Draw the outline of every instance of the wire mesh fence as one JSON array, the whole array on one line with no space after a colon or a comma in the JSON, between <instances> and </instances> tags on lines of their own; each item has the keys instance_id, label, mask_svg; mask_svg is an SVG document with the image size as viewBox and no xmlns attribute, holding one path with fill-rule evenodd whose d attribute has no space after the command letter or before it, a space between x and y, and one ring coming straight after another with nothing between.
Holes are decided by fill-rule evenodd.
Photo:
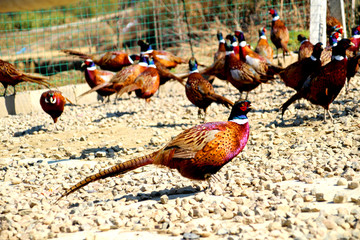
<instances>
[{"instance_id":1,"label":"wire mesh fence","mask_svg":"<svg viewBox=\"0 0 360 240\"><path fill-rule=\"evenodd\" d=\"M87 1L82 0L70 5L44 10L22 12L0 13L0 49L1 59L14 63L16 67L26 72L43 74L49 76L53 85L58 86L84 82L83 75L79 70L82 60L67 56L58 50L63 49L72 49L87 53L98 54L108 51L124 51L138 54L139 49L136 44L139 39L144 39L151 43L155 49L166 49L178 55L186 57L191 55L188 45L189 36L193 40L193 44L203 51L195 52L195 56L202 54L208 49L212 55L210 45L217 48L216 34L218 30L226 34L240 28L245 32L247 40L250 44L255 44L258 37L258 29L266 26L270 31L271 17L268 13L269 8L274 8L278 10L280 16L285 22L290 32L290 50L297 48L296 37L298 33L306 33L309 26L309 0L258 0L254 1L244 0L235 1L209 0L165 0L139 1L107 0ZM22 91L38 87L31 84L21 84ZM190 28L190 35L186 27L185 11L187 15Z\"/></svg>"}]
</instances>

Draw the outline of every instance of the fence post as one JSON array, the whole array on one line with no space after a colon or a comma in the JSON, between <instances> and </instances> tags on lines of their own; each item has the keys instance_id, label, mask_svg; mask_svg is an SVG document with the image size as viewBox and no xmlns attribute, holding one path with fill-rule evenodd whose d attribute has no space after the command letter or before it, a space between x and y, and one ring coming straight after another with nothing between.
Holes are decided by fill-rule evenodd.
<instances>
[{"instance_id":1,"label":"fence post","mask_svg":"<svg viewBox=\"0 0 360 240\"><path fill-rule=\"evenodd\" d=\"M346 24L346 20L344 8L344 1L342 0L329 0L329 9L330 15L336 18L342 23L343 27L343 38L345 38L347 37Z\"/></svg>"},{"instance_id":2,"label":"fence post","mask_svg":"<svg viewBox=\"0 0 360 240\"><path fill-rule=\"evenodd\" d=\"M310 35L309 39L314 45L318 42L322 42L325 47L326 45L326 19L327 1L325 0L311 0L310 3Z\"/></svg>"}]
</instances>

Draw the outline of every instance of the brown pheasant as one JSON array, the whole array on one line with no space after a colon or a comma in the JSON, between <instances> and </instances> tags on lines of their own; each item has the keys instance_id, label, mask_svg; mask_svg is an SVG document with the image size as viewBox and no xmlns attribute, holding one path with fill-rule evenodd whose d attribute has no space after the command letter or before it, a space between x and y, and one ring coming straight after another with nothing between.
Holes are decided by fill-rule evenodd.
<instances>
[{"instance_id":1,"label":"brown pheasant","mask_svg":"<svg viewBox=\"0 0 360 240\"><path fill-rule=\"evenodd\" d=\"M148 64L145 56L141 54L140 60L138 64L131 65L127 67L116 73L114 77L112 77L110 81L106 82L103 83L94 87L88 91L80 95L79 97L81 97L92 92L96 91L105 87L115 89L116 93L115 102L115 104L120 92L124 87L129 85L133 83L137 76L145 70L147 69Z\"/></svg>"},{"instance_id":2,"label":"brown pheasant","mask_svg":"<svg viewBox=\"0 0 360 240\"><path fill-rule=\"evenodd\" d=\"M83 60L90 59L103 70L107 70L116 72L121 70L122 68L133 64L134 62L135 61L140 59L139 55L134 54L130 55L124 52L112 51L114 52L106 52L102 54L98 55L88 54L82 53L78 51L67 49L60 50L65 53L70 55L77 56L83 59Z\"/></svg>"},{"instance_id":3,"label":"brown pheasant","mask_svg":"<svg viewBox=\"0 0 360 240\"><path fill-rule=\"evenodd\" d=\"M149 164L154 164L160 166L165 166L172 169L177 169L181 175L187 178L195 180L205 180L210 181L212 175L218 172L224 165L228 163L241 152L247 143L249 136L249 126L247 114L251 109L251 105L248 100L236 102L227 121L219 122L211 122L198 125L184 131L174 138L161 149L148 155L127 161L101 171L84 179L65 191L58 199L57 201L83 187L90 183L98 180L116 176Z\"/></svg>"},{"instance_id":4,"label":"brown pheasant","mask_svg":"<svg viewBox=\"0 0 360 240\"><path fill-rule=\"evenodd\" d=\"M329 110L329 106L334 100L337 96L343 87L346 81L347 71L347 65L348 61L346 57L346 49L350 47L352 43L351 43L349 39L342 39L333 49L333 54L331 62L324 66L316 73L309 76L303 85L301 89L286 102L282 105L282 116L286 110L288 106L298 99L304 98L310 101L311 103L322 106L324 109L324 121L326 121L326 112L328 112L332 120L333 120Z\"/></svg>"},{"instance_id":5,"label":"brown pheasant","mask_svg":"<svg viewBox=\"0 0 360 240\"><path fill-rule=\"evenodd\" d=\"M216 94L212 85L209 81L202 77L197 68L197 62L194 57L189 60L189 66L190 74L186 83L185 88L186 95L190 102L199 108L198 116L200 116L201 112L201 108L204 112L204 122L206 117L206 110L211 103L215 102L219 104L222 104L227 107L233 106L233 102L222 96Z\"/></svg>"},{"instance_id":6,"label":"brown pheasant","mask_svg":"<svg viewBox=\"0 0 360 240\"><path fill-rule=\"evenodd\" d=\"M16 85L22 82L30 82L39 84L44 86L48 88L50 87L50 83L48 82L48 78L40 76L34 76L16 69L14 65L6 61L4 61L0 59L0 81L3 85L5 89L3 95L5 98L8 85L14 86L13 87L14 91L14 95L16 94L16 90L15 85Z\"/></svg>"},{"instance_id":7,"label":"brown pheasant","mask_svg":"<svg viewBox=\"0 0 360 240\"><path fill-rule=\"evenodd\" d=\"M270 35L271 40L275 46L277 51L278 65L280 65L279 57L278 53L278 49L282 48L283 52L283 63L285 60L285 53L289 53L287 46L289 39L289 33L287 28L284 23L280 18L276 10L274 9L270 9L269 12L272 16L273 17L272 21L271 32L271 37Z\"/></svg>"},{"instance_id":8,"label":"brown pheasant","mask_svg":"<svg viewBox=\"0 0 360 240\"><path fill-rule=\"evenodd\" d=\"M309 58L312 54L314 46L304 35L300 34L299 34L297 38L300 43L300 46L298 52L298 61L302 60L306 58Z\"/></svg>"}]
</instances>

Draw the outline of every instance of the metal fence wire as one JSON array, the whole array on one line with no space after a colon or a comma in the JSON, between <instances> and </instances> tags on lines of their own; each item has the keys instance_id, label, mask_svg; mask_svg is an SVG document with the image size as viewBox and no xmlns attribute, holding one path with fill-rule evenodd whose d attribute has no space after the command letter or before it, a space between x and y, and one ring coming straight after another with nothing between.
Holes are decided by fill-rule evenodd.
<instances>
[{"instance_id":1,"label":"metal fence wire","mask_svg":"<svg viewBox=\"0 0 360 240\"><path fill-rule=\"evenodd\" d=\"M29 73L38 73L49 76L53 85L58 86L85 82L83 75L79 70L82 61L74 57L70 57L59 51L61 49L72 49L86 53L99 54L108 51L125 51L131 53L139 53L139 48L136 44L139 39L144 39L152 44L154 49L166 49L180 56L187 57L191 56L188 40L190 36L195 47L195 58L201 54L211 56L217 47L216 32L219 30L226 34L240 28L244 31L248 42L254 46L258 38L258 30L265 26L268 30L268 38L270 33L271 17L268 13L269 8L275 8L289 29L291 39L289 43L291 50L295 50L298 45L296 38L297 34L302 33L308 35L309 23L309 0L257 0L253 1L243 0L235 1L213 0L185 0L185 10L182 0L163 0L141 1L106 0L88 1L81 0L71 5L36 11L0 13L0 58L15 64L17 68ZM20 89L25 90L36 89L38 86L22 83ZM185 11L186 11L191 33L189 36L185 21Z\"/></svg>"}]
</instances>

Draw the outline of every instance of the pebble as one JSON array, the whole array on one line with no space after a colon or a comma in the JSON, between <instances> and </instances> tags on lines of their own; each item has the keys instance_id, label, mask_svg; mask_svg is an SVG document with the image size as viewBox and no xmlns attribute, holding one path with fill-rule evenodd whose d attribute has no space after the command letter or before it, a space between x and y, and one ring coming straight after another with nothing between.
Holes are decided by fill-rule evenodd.
<instances>
[{"instance_id":1,"label":"pebble","mask_svg":"<svg viewBox=\"0 0 360 240\"><path fill-rule=\"evenodd\" d=\"M285 85L275 81L250 93L249 97L258 110L248 113L251 128L249 141L243 152L226 165L214 176L220 178L214 181L212 192L204 190L209 185L205 182L186 179L175 170L148 165L115 177L94 182L53 204L64 190L88 176L108 167L155 151L183 130L202 122L197 116L197 109L188 101L182 88L170 82L161 87L170 90L153 97L145 108L143 100L126 96L120 104L67 106L58 123L59 131L34 130L36 126L52 129L47 114L12 115L0 118L0 184L0 211L2 222L0 226L0 239L45 239L80 234L89 239L104 239L104 235L120 232L156 233L162 236L189 239L293 239L358 239L360 234L359 216L360 197L357 193L360 176L359 153L355 147L360 140L360 132L353 108L359 113L357 90L351 90L345 104L338 104L346 98L341 92L330 108L344 114L334 115L335 123L322 124L322 109L308 103L295 110L291 105L285 116L285 126L281 125L277 109L293 94ZM220 105L213 104L209 107L206 121L221 121L227 118L229 110ZM229 93L225 84L215 79L215 91L234 101L238 99L238 93ZM352 83L359 85L358 77ZM184 72L189 71L184 63ZM337 203L330 208L332 202Z\"/></svg>"}]
</instances>

